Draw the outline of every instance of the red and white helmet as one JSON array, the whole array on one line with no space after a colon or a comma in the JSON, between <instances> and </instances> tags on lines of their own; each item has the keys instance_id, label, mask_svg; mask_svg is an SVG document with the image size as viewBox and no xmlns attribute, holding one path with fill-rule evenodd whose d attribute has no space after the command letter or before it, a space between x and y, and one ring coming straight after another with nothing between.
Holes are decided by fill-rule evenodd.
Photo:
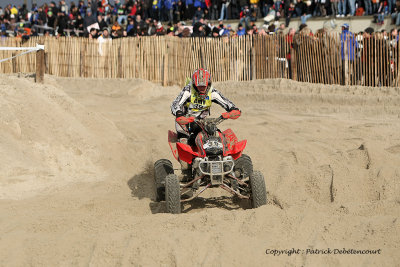
<instances>
[{"instance_id":1,"label":"red and white helmet","mask_svg":"<svg viewBox=\"0 0 400 267\"><path fill-rule=\"evenodd\" d=\"M211 74L206 70L202 68L198 68L200 69L195 70L193 74L192 75L192 84L195 90L202 96L208 95L206 94L208 93L210 86L211 88Z\"/></svg>"}]
</instances>

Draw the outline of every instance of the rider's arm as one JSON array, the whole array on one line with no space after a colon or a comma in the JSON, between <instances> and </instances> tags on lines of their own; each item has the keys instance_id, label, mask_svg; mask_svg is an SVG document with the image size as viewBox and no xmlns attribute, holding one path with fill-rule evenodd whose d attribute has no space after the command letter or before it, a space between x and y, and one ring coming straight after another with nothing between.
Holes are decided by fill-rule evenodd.
<instances>
[{"instance_id":1,"label":"rider's arm","mask_svg":"<svg viewBox=\"0 0 400 267\"><path fill-rule=\"evenodd\" d=\"M214 88L212 88L212 101L218 104L223 107L226 111L237 110L239 109L234 105L234 103L229 100L222 95L219 91Z\"/></svg>"},{"instance_id":2,"label":"rider's arm","mask_svg":"<svg viewBox=\"0 0 400 267\"><path fill-rule=\"evenodd\" d=\"M191 96L190 91L190 85L186 85L188 86L185 86L177 97L172 103L171 106L171 111L173 115L179 117L184 115L184 106L187 101L190 97Z\"/></svg>"}]
</instances>

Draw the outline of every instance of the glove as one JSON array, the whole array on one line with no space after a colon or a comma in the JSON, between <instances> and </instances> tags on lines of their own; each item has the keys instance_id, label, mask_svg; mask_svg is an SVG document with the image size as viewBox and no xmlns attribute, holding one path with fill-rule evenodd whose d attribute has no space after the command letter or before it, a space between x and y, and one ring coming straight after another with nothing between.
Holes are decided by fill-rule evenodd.
<instances>
[{"instance_id":1,"label":"glove","mask_svg":"<svg viewBox=\"0 0 400 267\"><path fill-rule=\"evenodd\" d=\"M222 117L225 119L236 119L240 117L241 113L242 112L238 109L236 108L234 109L233 109L229 112L222 113Z\"/></svg>"},{"instance_id":2,"label":"glove","mask_svg":"<svg viewBox=\"0 0 400 267\"><path fill-rule=\"evenodd\" d=\"M231 111L230 114L230 119L236 119L240 117L241 115L241 111L239 109L235 109Z\"/></svg>"},{"instance_id":3,"label":"glove","mask_svg":"<svg viewBox=\"0 0 400 267\"><path fill-rule=\"evenodd\" d=\"M194 122L194 119L196 118L192 117L188 117L188 118L183 116L179 116L181 117L176 118L176 122L180 125L185 125L189 123Z\"/></svg>"}]
</instances>

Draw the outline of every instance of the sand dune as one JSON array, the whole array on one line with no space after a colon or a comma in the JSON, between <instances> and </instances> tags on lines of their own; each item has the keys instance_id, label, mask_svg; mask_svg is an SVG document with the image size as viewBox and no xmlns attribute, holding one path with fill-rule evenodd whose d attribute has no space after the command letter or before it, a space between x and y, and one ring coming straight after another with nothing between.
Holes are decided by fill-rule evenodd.
<instances>
[{"instance_id":1,"label":"sand dune","mask_svg":"<svg viewBox=\"0 0 400 267\"><path fill-rule=\"evenodd\" d=\"M233 128L239 138L248 140L246 153L252 157L255 168L263 172L268 190L268 205L254 210L248 208L248 203L233 201L229 195L218 190L207 190L202 197L184 205L184 213L178 216L165 213L164 203L156 203L151 166L159 158L173 159L167 143L167 131L175 126L168 106L181 89L175 86L164 87L141 80L106 80L46 78L46 85L36 85L30 77L2 76L0 82L0 150L1 154L0 203L0 266L151 266L155 265L174 266L202 265L209 266L269 265L298 266L399 266L400 215L400 89L325 86L282 80L264 80L249 82L226 82L215 85L244 111L240 120L223 122L221 128ZM293 249L381 249L381 255L312 255L305 253L278 256L266 255L266 249ZM212 116L218 116L223 109L213 106Z\"/></svg>"}]
</instances>

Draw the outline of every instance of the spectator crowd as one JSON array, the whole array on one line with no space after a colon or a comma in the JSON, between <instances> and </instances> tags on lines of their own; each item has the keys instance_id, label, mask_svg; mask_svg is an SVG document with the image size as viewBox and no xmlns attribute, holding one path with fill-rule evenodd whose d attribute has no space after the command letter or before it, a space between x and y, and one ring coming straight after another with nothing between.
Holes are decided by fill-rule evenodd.
<instances>
[{"instance_id":1,"label":"spectator crowd","mask_svg":"<svg viewBox=\"0 0 400 267\"><path fill-rule=\"evenodd\" d=\"M208 36L213 37L254 34L272 34L289 26L291 18L300 17L303 24L311 17L319 16L328 17L334 17L374 15L374 23L383 24L385 16L390 16L394 25L400 25L400 1L390 0L124 0L92 0L73 2L69 5L63 0L57 3L53 1L40 7L34 4L30 10L26 5L18 6L10 4L5 7L0 7L0 29L2 36L14 36L18 35L26 37L40 35L71 36L83 36L91 38L102 36L106 38L116 38L130 36L172 35L182 37L203 37ZM225 19L239 19L239 24L234 28L230 25L224 25ZM259 28L254 23L259 19L264 19L264 26ZM285 23L279 24L279 18L285 18ZM217 25L213 25L208 21L218 21Z\"/></svg>"}]
</instances>

